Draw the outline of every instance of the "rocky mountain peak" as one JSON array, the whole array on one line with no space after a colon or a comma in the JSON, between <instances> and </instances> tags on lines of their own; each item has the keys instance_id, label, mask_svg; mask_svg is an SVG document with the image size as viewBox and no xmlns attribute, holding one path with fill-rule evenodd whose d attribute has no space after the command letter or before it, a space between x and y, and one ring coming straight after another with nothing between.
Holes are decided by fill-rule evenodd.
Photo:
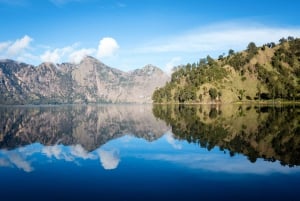
<instances>
[{"instance_id":1,"label":"rocky mountain peak","mask_svg":"<svg viewBox=\"0 0 300 201\"><path fill-rule=\"evenodd\" d=\"M152 65L148 65L142 68L129 73L110 67L91 56L87 56L78 64L67 63L57 64L47 62L43 63L36 67L11 60L4 60L0 61L0 67L1 77L0 90L2 97L0 104L29 104L66 103L100 103L104 102L123 103L148 103L152 102L151 97L155 88L163 86L170 78L158 68Z\"/></svg>"},{"instance_id":2,"label":"rocky mountain peak","mask_svg":"<svg viewBox=\"0 0 300 201\"><path fill-rule=\"evenodd\" d=\"M80 63L101 63L99 60L91 56L85 56L81 61Z\"/></svg>"},{"instance_id":3,"label":"rocky mountain peak","mask_svg":"<svg viewBox=\"0 0 300 201\"><path fill-rule=\"evenodd\" d=\"M155 74L164 74L164 72L162 70L155 66L151 64L149 64L143 67L144 68L134 70L132 73L133 75L146 76L151 76Z\"/></svg>"}]
</instances>

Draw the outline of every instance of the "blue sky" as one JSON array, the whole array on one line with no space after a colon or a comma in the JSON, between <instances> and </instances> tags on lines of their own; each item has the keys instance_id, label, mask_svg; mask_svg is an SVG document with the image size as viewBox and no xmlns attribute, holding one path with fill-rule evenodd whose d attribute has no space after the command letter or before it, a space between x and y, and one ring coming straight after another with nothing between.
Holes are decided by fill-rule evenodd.
<instances>
[{"instance_id":1,"label":"blue sky","mask_svg":"<svg viewBox=\"0 0 300 201\"><path fill-rule=\"evenodd\" d=\"M126 71L142 67L150 63L168 71L175 65L184 64L197 61L201 58L210 55L215 58L231 49L236 51L245 49L248 43L252 41L259 45L269 42L277 42L280 38L289 36L300 37L300 1L238 0L227 1L175 0L59 0L0 0L1 25L0 42L0 59L8 58L37 65L45 61L51 61L56 63L67 62L79 62L84 55L90 55L95 57L110 66Z\"/></svg>"}]
</instances>

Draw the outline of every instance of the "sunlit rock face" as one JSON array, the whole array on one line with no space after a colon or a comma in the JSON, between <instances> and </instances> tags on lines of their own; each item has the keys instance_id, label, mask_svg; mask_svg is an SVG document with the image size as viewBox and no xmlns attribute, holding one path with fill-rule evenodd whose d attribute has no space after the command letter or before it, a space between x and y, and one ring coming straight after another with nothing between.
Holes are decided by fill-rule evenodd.
<instances>
[{"instance_id":1,"label":"sunlit rock face","mask_svg":"<svg viewBox=\"0 0 300 201\"><path fill-rule=\"evenodd\" d=\"M59 64L54 64L48 62L35 66L10 60L0 60L0 91L2 96L0 100L0 104L41 104L50 103L54 104L59 103L99 103L104 102L121 103L148 103L152 102L151 97L153 92L157 87L161 87L170 79L168 75L158 68L149 64L143 68L128 72L124 72L106 65L102 63L93 57L87 56L78 64L65 63Z\"/></svg>"}]
</instances>

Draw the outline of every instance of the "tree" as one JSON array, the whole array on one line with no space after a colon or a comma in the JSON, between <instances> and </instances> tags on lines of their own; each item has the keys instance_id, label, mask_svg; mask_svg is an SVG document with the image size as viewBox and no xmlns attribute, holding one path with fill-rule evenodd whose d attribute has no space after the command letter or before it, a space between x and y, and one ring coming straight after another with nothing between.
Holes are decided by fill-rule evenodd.
<instances>
[{"instance_id":1,"label":"tree","mask_svg":"<svg viewBox=\"0 0 300 201\"><path fill-rule=\"evenodd\" d=\"M286 39L284 37L279 40L280 44L282 44L288 40Z\"/></svg>"},{"instance_id":2,"label":"tree","mask_svg":"<svg viewBox=\"0 0 300 201\"><path fill-rule=\"evenodd\" d=\"M201 94L200 93L199 98L200 102L204 101L203 100L203 95Z\"/></svg>"},{"instance_id":3,"label":"tree","mask_svg":"<svg viewBox=\"0 0 300 201\"><path fill-rule=\"evenodd\" d=\"M206 58L201 58L199 62L199 65L200 67L205 65L207 62Z\"/></svg>"},{"instance_id":4,"label":"tree","mask_svg":"<svg viewBox=\"0 0 300 201\"><path fill-rule=\"evenodd\" d=\"M208 55L207 54L207 58L206 59L209 66L213 66L213 65L215 62L213 58Z\"/></svg>"},{"instance_id":5,"label":"tree","mask_svg":"<svg viewBox=\"0 0 300 201\"><path fill-rule=\"evenodd\" d=\"M233 49L230 49L228 52L228 56L231 56L235 54L233 53L235 53Z\"/></svg>"},{"instance_id":6,"label":"tree","mask_svg":"<svg viewBox=\"0 0 300 201\"><path fill-rule=\"evenodd\" d=\"M254 42L250 42L247 47L247 50L249 54L254 55L258 53L257 47L255 43Z\"/></svg>"},{"instance_id":7,"label":"tree","mask_svg":"<svg viewBox=\"0 0 300 201\"><path fill-rule=\"evenodd\" d=\"M217 98L218 94L217 90L214 88L210 88L209 90L209 94L212 100L215 100Z\"/></svg>"},{"instance_id":8,"label":"tree","mask_svg":"<svg viewBox=\"0 0 300 201\"><path fill-rule=\"evenodd\" d=\"M218 95L219 99L221 98L222 94L222 92L220 91L218 91Z\"/></svg>"},{"instance_id":9,"label":"tree","mask_svg":"<svg viewBox=\"0 0 300 201\"><path fill-rule=\"evenodd\" d=\"M238 91L239 95L239 97L238 95L239 100L243 100L243 98L245 94L246 91L243 89L242 91L242 89Z\"/></svg>"},{"instance_id":10,"label":"tree","mask_svg":"<svg viewBox=\"0 0 300 201\"><path fill-rule=\"evenodd\" d=\"M192 66L189 62L186 66L187 71L190 71L192 67Z\"/></svg>"}]
</instances>

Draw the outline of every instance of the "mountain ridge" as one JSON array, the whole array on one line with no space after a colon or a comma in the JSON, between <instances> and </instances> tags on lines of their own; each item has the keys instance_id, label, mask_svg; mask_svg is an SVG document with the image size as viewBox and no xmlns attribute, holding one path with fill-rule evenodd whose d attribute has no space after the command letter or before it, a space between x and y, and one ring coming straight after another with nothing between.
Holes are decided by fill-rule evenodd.
<instances>
[{"instance_id":1,"label":"mountain ridge","mask_svg":"<svg viewBox=\"0 0 300 201\"><path fill-rule=\"evenodd\" d=\"M280 38L278 45L273 42L265 44L258 48L254 42L249 43L246 50L239 52L235 52L231 48L228 52L228 55L222 54L216 60L209 56L199 60L199 62L176 67L171 76L171 81L164 86L154 91L152 98L155 103L200 103L205 104L247 102L259 101L260 102L266 102L299 101L300 99L300 39L289 36L288 38Z\"/></svg>"},{"instance_id":2,"label":"mountain ridge","mask_svg":"<svg viewBox=\"0 0 300 201\"><path fill-rule=\"evenodd\" d=\"M0 104L50 104L73 103L152 103L151 96L155 88L162 86L170 79L167 74L157 67L151 65L153 70L153 76L149 80L149 74L142 69L147 69L147 65L141 69L137 69L132 72L124 72L118 69L110 67L95 58L86 55L79 64L66 63L56 64L49 62L44 62L36 66L8 59L0 60L0 90L2 97L0 100Z\"/></svg>"}]
</instances>

